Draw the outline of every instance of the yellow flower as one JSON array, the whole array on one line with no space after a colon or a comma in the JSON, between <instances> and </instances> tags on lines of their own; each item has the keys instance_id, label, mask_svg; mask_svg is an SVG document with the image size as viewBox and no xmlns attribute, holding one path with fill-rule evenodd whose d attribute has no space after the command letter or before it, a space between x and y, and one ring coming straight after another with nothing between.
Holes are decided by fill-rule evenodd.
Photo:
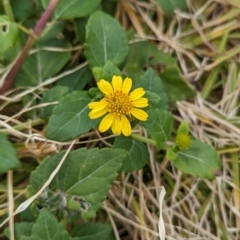
<instances>
[{"instance_id":1,"label":"yellow flower","mask_svg":"<svg viewBox=\"0 0 240 240\"><path fill-rule=\"evenodd\" d=\"M148 113L138 108L143 108L148 106L148 99L141 96L145 94L144 88L138 88L129 93L131 89L132 85L132 78L125 78L123 81L121 76L114 75L111 84L105 80L101 79L97 84L100 90L105 94L104 98L97 102L92 102L87 105L91 110L89 114L90 119L95 119L105 115L101 122L99 126L99 132L105 132L111 127L112 132L116 135L118 135L122 132L125 136L129 136L131 133L131 126L129 120L129 118L131 115L138 119L142 121L146 121L148 117Z\"/></svg>"}]
</instances>

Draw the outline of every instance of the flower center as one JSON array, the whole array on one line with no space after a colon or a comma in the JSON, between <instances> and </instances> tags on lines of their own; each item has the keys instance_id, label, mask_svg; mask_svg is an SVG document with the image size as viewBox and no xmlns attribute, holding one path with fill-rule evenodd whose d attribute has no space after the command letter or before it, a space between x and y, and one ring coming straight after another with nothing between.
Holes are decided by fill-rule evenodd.
<instances>
[{"instance_id":1,"label":"flower center","mask_svg":"<svg viewBox=\"0 0 240 240\"><path fill-rule=\"evenodd\" d=\"M106 101L108 102L108 106L107 107L108 111L114 115L119 117L123 115L128 114L129 115L132 108L132 103L128 95L123 93L119 91L116 91L111 94L111 95L106 97Z\"/></svg>"}]
</instances>

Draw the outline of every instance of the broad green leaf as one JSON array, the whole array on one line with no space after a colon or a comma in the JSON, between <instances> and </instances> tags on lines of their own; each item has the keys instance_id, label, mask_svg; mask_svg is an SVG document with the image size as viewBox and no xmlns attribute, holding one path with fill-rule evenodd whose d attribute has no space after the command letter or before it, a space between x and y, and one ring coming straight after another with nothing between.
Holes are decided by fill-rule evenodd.
<instances>
[{"instance_id":1,"label":"broad green leaf","mask_svg":"<svg viewBox=\"0 0 240 240\"><path fill-rule=\"evenodd\" d=\"M119 136L120 137L116 137L113 147L114 148L121 148L127 150L127 155L123 161L123 165L121 170L125 172L129 172L136 171L142 168L149 160L149 153L146 145L143 143L129 137Z\"/></svg>"},{"instance_id":2,"label":"broad green leaf","mask_svg":"<svg viewBox=\"0 0 240 240\"><path fill-rule=\"evenodd\" d=\"M67 94L69 90L68 87L61 86L57 86L52 88L44 94L40 102L40 104L46 103L50 103L52 102L61 100L63 97L63 96ZM43 107L40 109L39 110L39 114L40 118L46 119L49 118L52 113L53 109L56 105L48 105L50 106Z\"/></svg>"},{"instance_id":3,"label":"broad green leaf","mask_svg":"<svg viewBox=\"0 0 240 240\"><path fill-rule=\"evenodd\" d=\"M167 95L170 102L174 102L188 98L194 96L195 92L189 87L183 79L181 75L175 59L169 54L159 50L158 49L155 44L148 42L137 42L130 45L130 49L123 67L122 71L132 78L134 83L138 82L145 69L151 67L162 69L160 76L164 89L164 90ZM161 98L160 102L165 100ZM141 51L138 50L141 49Z\"/></svg>"},{"instance_id":4,"label":"broad green leaf","mask_svg":"<svg viewBox=\"0 0 240 240\"><path fill-rule=\"evenodd\" d=\"M92 128L96 127L99 121L100 120L94 120L90 119L88 115L89 111L87 104L91 101L91 97L89 96L87 92L81 91L74 91L74 92L67 94L64 99L60 101L58 105L54 108L52 116L50 118L49 123L47 127L47 138L58 141L67 141L75 138L87 132Z\"/></svg>"},{"instance_id":5,"label":"broad green leaf","mask_svg":"<svg viewBox=\"0 0 240 240\"><path fill-rule=\"evenodd\" d=\"M128 47L127 42L124 31L121 27L118 21L112 17L100 11L96 11L95 13L90 16L87 26L86 31L86 41L84 45L85 51L85 55L87 59L89 64L92 68L95 67L103 67L108 60L111 60L115 65L119 65L125 58L128 51Z\"/></svg>"},{"instance_id":6,"label":"broad green leaf","mask_svg":"<svg viewBox=\"0 0 240 240\"><path fill-rule=\"evenodd\" d=\"M28 56L22 67L19 72L14 83L18 86L33 86L39 84L44 81L58 73L62 68L71 58L71 54L68 52L54 51L46 50L42 49ZM57 40L53 39L47 41L38 43L38 48L48 47L59 48L63 49L70 46L65 40Z\"/></svg>"},{"instance_id":7,"label":"broad green leaf","mask_svg":"<svg viewBox=\"0 0 240 240\"><path fill-rule=\"evenodd\" d=\"M34 4L31 0L17 0L19 1L14 0L10 0L10 2L12 9L14 17L18 20L24 20L28 18L32 15L34 14L33 8Z\"/></svg>"},{"instance_id":8,"label":"broad green leaf","mask_svg":"<svg viewBox=\"0 0 240 240\"><path fill-rule=\"evenodd\" d=\"M108 60L104 66L102 72L102 76L101 78L105 80L110 82L112 81L112 77L115 75L120 76L122 76L122 74L120 70L115 66L117 65L114 65L112 61Z\"/></svg>"},{"instance_id":9,"label":"broad green leaf","mask_svg":"<svg viewBox=\"0 0 240 240\"><path fill-rule=\"evenodd\" d=\"M62 78L58 81L58 85L65 86L67 86L68 87L70 91L78 90L82 90L91 79L93 78L90 70L88 66L86 66L82 68Z\"/></svg>"},{"instance_id":10,"label":"broad green leaf","mask_svg":"<svg viewBox=\"0 0 240 240\"><path fill-rule=\"evenodd\" d=\"M14 226L14 231L15 239L18 240L22 240L26 238L24 237L30 237L32 233L32 229L33 223L29 222L22 222L18 223L15 223ZM4 235L8 237L10 240L10 236L9 227L5 229L4 230Z\"/></svg>"},{"instance_id":11,"label":"broad green leaf","mask_svg":"<svg viewBox=\"0 0 240 240\"><path fill-rule=\"evenodd\" d=\"M163 10L167 15L172 16L174 12L174 10L179 9L185 9L187 8L187 4L186 0L156 0L160 6L161 6Z\"/></svg>"},{"instance_id":12,"label":"broad green leaf","mask_svg":"<svg viewBox=\"0 0 240 240\"><path fill-rule=\"evenodd\" d=\"M157 147L160 148L164 147L166 142L167 141L172 129L173 123L173 117L171 113L165 110L155 109L149 109L148 112L148 118L146 122L142 122L148 133L149 133L153 140L155 140L157 144Z\"/></svg>"},{"instance_id":13,"label":"broad green leaf","mask_svg":"<svg viewBox=\"0 0 240 240\"><path fill-rule=\"evenodd\" d=\"M217 154L215 150L213 149L208 145L198 140L193 140L189 149L179 151L178 153L178 157L177 158L173 160L173 164L180 170L185 173L191 174L202 178L213 179L218 173L221 169L221 161Z\"/></svg>"},{"instance_id":14,"label":"broad green leaf","mask_svg":"<svg viewBox=\"0 0 240 240\"><path fill-rule=\"evenodd\" d=\"M47 209L43 208L40 212L35 223L32 228L32 233L31 240L69 240L71 239L66 230L64 229L62 224L58 222L57 218L48 211Z\"/></svg>"},{"instance_id":15,"label":"broad green leaf","mask_svg":"<svg viewBox=\"0 0 240 240\"><path fill-rule=\"evenodd\" d=\"M70 19L78 17L85 17L94 12L99 5L101 1L102 0L90 0L86 1L74 0L61 0L54 13L54 18L57 19ZM43 6L46 8L50 0L42 0Z\"/></svg>"},{"instance_id":16,"label":"broad green leaf","mask_svg":"<svg viewBox=\"0 0 240 240\"><path fill-rule=\"evenodd\" d=\"M61 190L66 194L70 194L80 198L90 205L87 212L83 213L85 217L93 217L95 213L100 207L102 202L105 198L106 194L110 187L110 185L117 175L118 171L122 165L122 161L126 155L126 151L119 149L110 149L104 148L100 150L98 149L92 149L88 150L83 148L75 150L70 153L65 160L60 170L55 177L50 185L50 189L58 191ZM61 152L53 157L48 157L44 159L34 172L32 172L30 179L30 184L28 188L30 195L35 194L38 189L44 184L59 163L65 152Z\"/></svg>"},{"instance_id":17,"label":"broad green leaf","mask_svg":"<svg viewBox=\"0 0 240 240\"><path fill-rule=\"evenodd\" d=\"M71 236L73 240L113 240L115 239L112 234L112 229L111 225L96 223L84 223L80 225L74 227L71 233Z\"/></svg>"},{"instance_id":18,"label":"broad green leaf","mask_svg":"<svg viewBox=\"0 0 240 240\"><path fill-rule=\"evenodd\" d=\"M158 94L152 92L146 91L144 97L146 97L148 100L148 102L151 107L155 107L160 100L160 98Z\"/></svg>"},{"instance_id":19,"label":"broad green leaf","mask_svg":"<svg viewBox=\"0 0 240 240\"><path fill-rule=\"evenodd\" d=\"M0 56L2 56L5 51L10 48L15 44L18 37L18 27L16 23L10 22L7 16L1 15L0 16Z\"/></svg>"},{"instance_id":20,"label":"broad green leaf","mask_svg":"<svg viewBox=\"0 0 240 240\"><path fill-rule=\"evenodd\" d=\"M0 133L0 173L4 173L8 171L9 170L19 168L21 165L16 153L16 151L12 145L8 140L4 134Z\"/></svg>"},{"instance_id":21,"label":"broad green leaf","mask_svg":"<svg viewBox=\"0 0 240 240\"><path fill-rule=\"evenodd\" d=\"M155 93L160 97L160 101L159 102L152 106L157 108L166 109L167 107L167 96L165 92L161 78L157 76L153 69L152 68L148 68L148 69L141 77L139 81L136 85L136 86L145 88L144 89L144 90L149 91Z\"/></svg>"}]
</instances>

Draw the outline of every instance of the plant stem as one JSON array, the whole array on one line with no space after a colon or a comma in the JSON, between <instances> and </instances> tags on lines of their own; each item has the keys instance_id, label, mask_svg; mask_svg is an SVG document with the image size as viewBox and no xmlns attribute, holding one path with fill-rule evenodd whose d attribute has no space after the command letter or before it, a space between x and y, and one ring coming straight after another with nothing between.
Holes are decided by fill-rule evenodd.
<instances>
[{"instance_id":1,"label":"plant stem","mask_svg":"<svg viewBox=\"0 0 240 240\"><path fill-rule=\"evenodd\" d=\"M14 65L8 74L2 87L0 90L0 94L2 94L8 90L11 86L15 78L25 59L28 55L28 53L38 37L39 37L47 22L50 17L57 6L59 4L60 0L51 0L48 6L43 14L39 20L33 31L33 35L29 37L29 38L24 47L22 51L18 57Z\"/></svg>"},{"instance_id":2,"label":"plant stem","mask_svg":"<svg viewBox=\"0 0 240 240\"><path fill-rule=\"evenodd\" d=\"M15 22L15 20L12 10L9 0L3 0L3 5L5 13L8 17L10 21Z\"/></svg>"},{"instance_id":3,"label":"plant stem","mask_svg":"<svg viewBox=\"0 0 240 240\"><path fill-rule=\"evenodd\" d=\"M138 134L133 134L131 135L133 139L143 142L147 144L149 144L153 146L156 146L157 145L155 141L146 137L142 136Z\"/></svg>"}]
</instances>

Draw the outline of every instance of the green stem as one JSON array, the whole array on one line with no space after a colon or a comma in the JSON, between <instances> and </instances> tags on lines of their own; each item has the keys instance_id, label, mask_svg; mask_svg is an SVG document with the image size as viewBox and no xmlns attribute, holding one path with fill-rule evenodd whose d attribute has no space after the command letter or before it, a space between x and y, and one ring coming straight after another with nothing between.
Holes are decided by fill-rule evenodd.
<instances>
[{"instance_id":1,"label":"green stem","mask_svg":"<svg viewBox=\"0 0 240 240\"><path fill-rule=\"evenodd\" d=\"M9 0L3 0L3 5L5 13L8 17L10 21L15 22L15 20L12 10Z\"/></svg>"},{"instance_id":2,"label":"green stem","mask_svg":"<svg viewBox=\"0 0 240 240\"><path fill-rule=\"evenodd\" d=\"M153 146L156 146L157 145L155 141L146 137L142 136L138 134L133 134L131 135L133 139L143 142L147 144L149 144Z\"/></svg>"}]
</instances>

